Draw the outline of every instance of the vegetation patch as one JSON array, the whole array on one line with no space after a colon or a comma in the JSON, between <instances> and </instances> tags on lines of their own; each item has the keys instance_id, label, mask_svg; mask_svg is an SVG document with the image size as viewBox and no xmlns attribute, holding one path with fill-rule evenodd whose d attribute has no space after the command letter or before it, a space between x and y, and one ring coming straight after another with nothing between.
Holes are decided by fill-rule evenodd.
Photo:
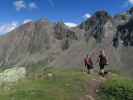
<instances>
[{"instance_id":1,"label":"vegetation patch","mask_svg":"<svg viewBox=\"0 0 133 100\"><path fill-rule=\"evenodd\" d=\"M40 77L39 77L35 79L34 78L28 79L30 78L22 80L16 83L11 85L10 87L2 86L0 90L0 100L79 100L81 96L87 94L87 89L85 89L89 86L87 86L88 80L88 75L83 73L79 70L69 69L56 69L50 68L52 69L48 69L41 75L45 75Z\"/></svg>"},{"instance_id":2,"label":"vegetation patch","mask_svg":"<svg viewBox=\"0 0 133 100\"><path fill-rule=\"evenodd\" d=\"M98 100L133 100L133 80L119 77L120 76L114 76L112 79L104 83L101 88L98 94L99 96Z\"/></svg>"}]
</instances>

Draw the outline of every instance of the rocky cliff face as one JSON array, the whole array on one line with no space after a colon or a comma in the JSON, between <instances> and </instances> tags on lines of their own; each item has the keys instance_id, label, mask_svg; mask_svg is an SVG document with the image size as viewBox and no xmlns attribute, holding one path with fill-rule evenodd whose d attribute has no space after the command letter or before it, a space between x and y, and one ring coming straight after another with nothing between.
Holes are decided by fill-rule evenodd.
<instances>
[{"instance_id":1,"label":"rocky cliff face","mask_svg":"<svg viewBox=\"0 0 133 100\"><path fill-rule=\"evenodd\" d=\"M4 36L0 38L0 62L1 66L29 66L35 64L41 64L46 66L59 67L76 67L78 68L83 66L83 62L82 61L85 55L88 53L94 56L92 56L95 62L99 50L104 49L109 59L110 64L108 68L110 68L121 69L125 71L125 69L130 68L132 71L131 65L133 65L132 62L133 56L128 54L131 54L133 45L132 36L133 27L132 29L133 22L132 15L132 10L131 8L128 12L114 16L114 17L108 14L108 12L104 11L97 11L92 17L81 23L78 27L72 28L67 27L63 22L54 23L50 22L47 20L40 20L36 22L30 22L23 25L17 28L11 32Z\"/></svg>"},{"instance_id":2,"label":"rocky cliff face","mask_svg":"<svg viewBox=\"0 0 133 100\"><path fill-rule=\"evenodd\" d=\"M133 58L132 54L133 50L133 8L130 9L130 10L122 15L123 18L121 22L122 22L121 24L117 25L115 34L113 40L113 46L118 49L115 50L119 51L120 55L120 59L122 63L123 67L126 67L125 70L131 73L132 73L133 69L132 65L133 66L132 60Z\"/></svg>"},{"instance_id":3,"label":"rocky cliff face","mask_svg":"<svg viewBox=\"0 0 133 100\"><path fill-rule=\"evenodd\" d=\"M52 23L46 20L41 20L34 23L32 22L30 22L21 26L9 33L0 40L1 41L0 46L0 60L1 66L10 66L18 64L21 65L27 65L31 63L37 63L37 62L42 60L42 62L46 63L46 64L53 59L55 58L53 57L68 49L73 42L78 41L80 34L76 29L70 29L61 22L57 23ZM52 54L52 58L51 56Z\"/></svg>"},{"instance_id":4,"label":"rocky cliff face","mask_svg":"<svg viewBox=\"0 0 133 100\"><path fill-rule=\"evenodd\" d=\"M111 22L112 18L108 13L109 12L103 11L97 11L92 17L85 21L86 22L81 23L79 27L82 29L85 29L86 31L86 35L85 33L87 42L92 35L97 41L97 42L101 42L102 40L105 36L105 34L104 34L106 30L106 27L108 27L107 23L110 23L108 22L113 23Z\"/></svg>"}]
</instances>

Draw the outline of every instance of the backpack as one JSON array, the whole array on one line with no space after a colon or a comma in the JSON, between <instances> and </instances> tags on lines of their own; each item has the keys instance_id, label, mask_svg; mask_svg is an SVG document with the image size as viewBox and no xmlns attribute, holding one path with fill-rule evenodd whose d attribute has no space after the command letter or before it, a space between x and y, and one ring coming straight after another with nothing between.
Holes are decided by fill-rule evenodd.
<instances>
[{"instance_id":1,"label":"backpack","mask_svg":"<svg viewBox=\"0 0 133 100\"><path fill-rule=\"evenodd\" d=\"M90 57L89 59L88 57L87 64L92 65L93 65L93 63Z\"/></svg>"},{"instance_id":2,"label":"backpack","mask_svg":"<svg viewBox=\"0 0 133 100\"><path fill-rule=\"evenodd\" d=\"M106 56L103 56L102 59L102 63L106 65L107 65L107 60Z\"/></svg>"},{"instance_id":3,"label":"backpack","mask_svg":"<svg viewBox=\"0 0 133 100\"><path fill-rule=\"evenodd\" d=\"M98 56L100 57L100 63L106 65L107 65L107 60L106 56L102 55Z\"/></svg>"},{"instance_id":4,"label":"backpack","mask_svg":"<svg viewBox=\"0 0 133 100\"><path fill-rule=\"evenodd\" d=\"M93 63L91 59L92 58L85 58L84 61L85 65L90 64L88 65L93 65Z\"/></svg>"}]
</instances>

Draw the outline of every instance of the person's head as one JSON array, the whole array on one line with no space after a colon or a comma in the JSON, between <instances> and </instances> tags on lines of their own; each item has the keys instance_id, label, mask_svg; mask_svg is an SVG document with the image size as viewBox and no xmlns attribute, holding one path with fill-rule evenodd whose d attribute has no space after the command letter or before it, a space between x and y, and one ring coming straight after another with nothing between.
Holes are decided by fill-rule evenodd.
<instances>
[{"instance_id":1,"label":"person's head","mask_svg":"<svg viewBox=\"0 0 133 100\"><path fill-rule=\"evenodd\" d=\"M101 50L99 51L100 55L105 55L105 54L104 50Z\"/></svg>"},{"instance_id":2,"label":"person's head","mask_svg":"<svg viewBox=\"0 0 133 100\"><path fill-rule=\"evenodd\" d=\"M88 53L86 56L87 57L89 57Z\"/></svg>"}]
</instances>

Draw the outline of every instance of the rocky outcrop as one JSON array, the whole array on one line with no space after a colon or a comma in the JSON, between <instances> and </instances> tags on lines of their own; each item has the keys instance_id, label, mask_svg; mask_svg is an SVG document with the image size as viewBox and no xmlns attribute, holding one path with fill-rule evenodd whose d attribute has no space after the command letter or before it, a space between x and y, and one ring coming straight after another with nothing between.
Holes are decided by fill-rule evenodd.
<instances>
[{"instance_id":1,"label":"rocky outcrop","mask_svg":"<svg viewBox=\"0 0 133 100\"><path fill-rule=\"evenodd\" d=\"M8 83L17 82L17 81L26 77L26 69L23 67L18 67L20 68L15 67L13 68L6 69L5 71L4 71L0 73L0 85L3 83Z\"/></svg>"},{"instance_id":2,"label":"rocky outcrop","mask_svg":"<svg viewBox=\"0 0 133 100\"><path fill-rule=\"evenodd\" d=\"M86 34L85 34L87 42L92 35L97 41L97 42L101 42L105 35L104 28L105 24L109 21L111 21L112 17L105 11L97 11L92 17L85 21L86 22L81 23L80 27L81 29L85 29L86 30Z\"/></svg>"},{"instance_id":3,"label":"rocky outcrop","mask_svg":"<svg viewBox=\"0 0 133 100\"><path fill-rule=\"evenodd\" d=\"M119 44L120 41L122 44L122 45L127 46L133 46L133 27L132 29L133 24L133 20L131 17L130 20L126 23L122 25L120 25L117 27L117 31L114 37L114 41L113 39L114 43L114 45L116 48Z\"/></svg>"},{"instance_id":4,"label":"rocky outcrop","mask_svg":"<svg viewBox=\"0 0 133 100\"><path fill-rule=\"evenodd\" d=\"M33 63L40 62L40 60L45 62L44 64L50 63L48 62L50 61L46 59L51 57L51 55L54 56L56 56L51 54L58 52L57 53L57 55L63 51L68 49L71 45L71 44L79 39L79 34L83 34L81 33L80 33L74 29L68 28L70 27L65 26L65 24L61 22L55 23L53 23L47 20L40 20L36 22L35 23L31 22L25 24L17 28L11 32L9 33L0 40L1 41L0 46L0 62L1 66L7 66L22 65L26 65L26 66ZM52 57L52 59L54 58L56 57ZM47 53L50 52L52 53ZM39 55L42 54L41 56Z\"/></svg>"}]
</instances>

